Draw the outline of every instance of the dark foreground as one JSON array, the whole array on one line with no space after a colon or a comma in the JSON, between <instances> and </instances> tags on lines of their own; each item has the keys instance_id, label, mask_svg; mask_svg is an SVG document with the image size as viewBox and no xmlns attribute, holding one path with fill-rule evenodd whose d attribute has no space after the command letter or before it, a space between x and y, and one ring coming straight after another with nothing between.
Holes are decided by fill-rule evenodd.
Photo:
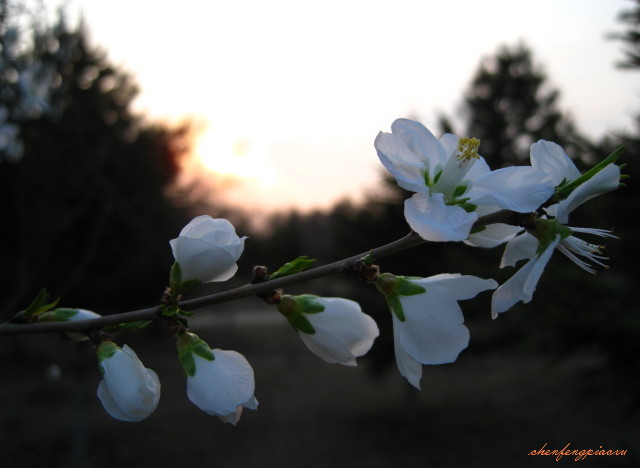
<instances>
[{"instance_id":1,"label":"dark foreground","mask_svg":"<svg viewBox=\"0 0 640 468\"><path fill-rule=\"evenodd\" d=\"M544 356L515 354L499 347L482 355L463 353L453 365L424 368L423 392L412 391L393 367L382 373L371 373L371 361L364 358L356 369L326 364L309 353L286 323L279 322L246 328L228 324L196 331L216 347L235 349L245 355L255 368L259 410L245 412L236 428L198 410L186 397L184 377L175 357L170 336L153 330L125 338L145 363L159 374L162 384L162 397L157 411L142 423L124 423L109 418L94 395L100 378L89 346L43 336L6 340L0 344L3 356L0 362L0 467L240 467L548 467L579 464L584 466L621 467L640 466L640 414L631 394L617 383L596 382L610 377L598 372L598 356L582 350L557 361ZM618 449L629 450L626 456L592 456L577 463L574 456L564 457L557 463L555 457L528 454L545 446L549 449ZM51 364L60 364L59 377Z\"/></svg>"}]
</instances>

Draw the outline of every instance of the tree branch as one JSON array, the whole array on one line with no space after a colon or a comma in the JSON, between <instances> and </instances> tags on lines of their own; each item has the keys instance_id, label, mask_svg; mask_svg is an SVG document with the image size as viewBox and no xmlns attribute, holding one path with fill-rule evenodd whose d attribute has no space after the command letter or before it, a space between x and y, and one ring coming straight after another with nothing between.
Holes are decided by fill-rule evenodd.
<instances>
[{"instance_id":1,"label":"tree branch","mask_svg":"<svg viewBox=\"0 0 640 468\"><path fill-rule=\"evenodd\" d=\"M427 242L413 231L406 236L367 252L291 275L255 284L249 284L236 288L206 296L180 302L180 308L187 311L267 292L290 285L337 273L344 273L350 269L365 256L371 254L376 260L422 244ZM108 326L137 321L154 320L161 317L161 307L157 306L119 314L110 315L91 320L19 324L7 323L0 325L0 336L61 332L85 332L99 329ZM502 210L479 218L473 227L485 226L489 224L500 223L523 226L531 219L532 213L518 213L508 210Z\"/></svg>"}]
</instances>

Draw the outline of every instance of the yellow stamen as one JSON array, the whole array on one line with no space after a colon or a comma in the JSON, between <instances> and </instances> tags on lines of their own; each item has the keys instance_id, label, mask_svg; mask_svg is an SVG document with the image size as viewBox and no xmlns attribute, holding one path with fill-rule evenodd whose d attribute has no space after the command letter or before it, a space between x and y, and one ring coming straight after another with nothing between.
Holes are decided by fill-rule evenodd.
<instances>
[{"instance_id":1,"label":"yellow stamen","mask_svg":"<svg viewBox=\"0 0 640 468\"><path fill-rule=\"evenodd\" d=\"M461 162L467 161L473 159L479 159L478 150L480 144L480 140L476 138L465 138L460 139L458 143L457 153L457 160Z\"/></svg>"}]
</instances>

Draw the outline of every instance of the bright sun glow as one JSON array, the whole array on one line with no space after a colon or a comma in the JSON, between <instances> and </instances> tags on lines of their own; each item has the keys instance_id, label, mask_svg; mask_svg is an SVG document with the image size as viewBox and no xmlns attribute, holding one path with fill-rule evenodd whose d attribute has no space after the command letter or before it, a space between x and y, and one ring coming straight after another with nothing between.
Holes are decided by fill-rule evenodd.
<instances>
[{"instance_id":1,"label":"bright sun glow","mask_svg":"<svg viewBox=\"0 0 640 468\"><path fill-rule=\"evenodd\" d=\"M198 136L195 148L195 155L202 166L218 175L259 184L264 187L271 187L278 181L278 175L274 167L269 162L268 153L263 143L246 138L234 137L213 131L210 129L206 129Z\"/></svg>"}]
</instances>

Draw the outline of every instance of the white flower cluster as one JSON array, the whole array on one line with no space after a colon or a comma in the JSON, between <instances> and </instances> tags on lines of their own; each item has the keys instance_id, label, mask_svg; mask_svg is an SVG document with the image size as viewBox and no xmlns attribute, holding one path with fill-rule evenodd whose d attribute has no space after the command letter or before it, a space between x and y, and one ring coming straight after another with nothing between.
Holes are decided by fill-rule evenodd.
<instances>
[{"instance_id":1,"label":"white flower cluster","mask_svg":"<svg viewBox=\"0 0 640 468\"><path fill-rule=\"evenodd\" d=\"M575 233L612 237L608 230L567 227L569 213L582 203L595 196L618 188L621 170L608 159L585 174L581 174L559 145L541 140L531 146L531 165L491 170L478 152L480 142L473 138L458 138L448 133L439 139L418 122L400 119L392 124L392 133L380 133L374 142L379 158L401 187L415 193L404 204L406 221L426 241L461 241L476 247L493 247L507 243L500 267L511 266L523 259L528 262L501 286L494 280L459 274L439 274L424 279L377 272L369 280L384 297L391 313L397 365L400 373L415 387L420 388L423 364L433 365L453 362L469 342L469 333L458 301L472 298L485 290L494 290L491 309L494 318L517 303L530 301L539 279L554 250L558 249L584 270L593 272L592 264L603 264L599 248L575 237ZM200 216L191 221L170 244L175 260L166 315L175 320L178 355L187 376L187 396L201 410L234 424L238 422L243 408L257 409L253 368L242 355L234 351L215 349L187 329L178 304L179 294L189 285L228 280L238 271L236 263L244 248L245 237L239 238L229 220ZM274 291L274 299L269 299L293 327L309 350L327 362L355 366L357 358L367 354L379 333L377 323L352 300L304 295L293 296ZM160 385L157 375L144 367L130 347L121 348L108 340L98 346L98 356L104 377L98 389L98 395L108 413L115 418L127 421L140 421L156 409L160 395ZM502 223L475 226L480 217L502 210L523 214L528 223L516 226ZM78 310L79 317L89 312Z\"/></svg>"}]
</instances>

